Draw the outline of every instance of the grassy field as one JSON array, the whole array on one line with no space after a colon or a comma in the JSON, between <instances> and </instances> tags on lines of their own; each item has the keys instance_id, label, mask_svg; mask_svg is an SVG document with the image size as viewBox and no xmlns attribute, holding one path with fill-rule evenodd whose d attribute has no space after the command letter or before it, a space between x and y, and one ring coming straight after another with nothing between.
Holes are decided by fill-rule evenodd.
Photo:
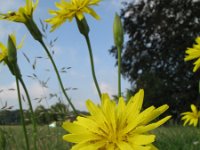
<instances>
[{"instance_id":1,"label":"grassy field","mask_svg":"<svg viewBox=\"0 0 200 150\"><path fill-rule=\"evenodd\" d=\"M200 129L198 128L189 127L175 126L171 126L169 127L161 127L154 131L154 132L157 136L156 141L154 144L161 150L200 150ZM63 134L64 136L65 132L62 128L49 128L46 126L41 126L43 127L39 127L38 144L38 150L68 150L70 146L69 144L62 140L62 136ZM2 126L1 129L2 129L5 136L5 142L1 142L1 143L5 144L5 149L2 149L3 145L1 145L1 150L25 150L23 135L21 128L22 127L16 126ZM29 134L30 140L32 136L29 129ZM32 141L29 142L32 143ZM2 141L2 137L1 140Z\"/></svg>"}]
</instances>

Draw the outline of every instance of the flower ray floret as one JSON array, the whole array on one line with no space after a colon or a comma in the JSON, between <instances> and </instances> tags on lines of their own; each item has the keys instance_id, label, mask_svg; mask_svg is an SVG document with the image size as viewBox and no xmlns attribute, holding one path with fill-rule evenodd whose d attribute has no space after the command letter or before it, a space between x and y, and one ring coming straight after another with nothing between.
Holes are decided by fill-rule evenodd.
<instances>
[{"instance_id":1,"label":"flower ray floret","mask_svg":"<svg viewBox=\"0 0 200 150\"><path fill-rule=\"evenodd\" d=\"M52 27L51 31L53 31L60 26L65 22L68 20L71 21L74 19L72 18L78 18L76 19L81 20L84 18L84 14L89 14L95 18L96 19L100 19L100 18L96 13L91 7L91 6L96 5L101 1L99 0L72 0L68 1L62 0L60 2L56 2L55 4L58 9L59 10L49 10L49 13L54 16L53 17L49 19L48 19L45 21L52 25Z\"/></svg>"},{"instance_id":2,"label":"flower ray floret","mask_svg":"<svg viewBox=\"0 0 200 150\"><path fill-rule=\"evenodd\" d=\"M91 100L87 100L86 105L90 115L85 117L79 116L78 115L77 120L72 123L70 122L64 122L62 127L70 133L65 135L64 134L63 139L69 142L75 143L71 150L89 149L94 150L103 150L107 149L112 150L153 150L157 149L151 144L155 141L155 135L148 132L158 127L166 122L172 116L168 116L156 122L152 123L152 119L153 120L168 109L168 105L164 105L158 108L152 106L148 108L141 112L143 102L144 92L143 90L140 90L135 96L131 98L127 104L124 99L120 96L118 104L111 100L107 94L102 94L102 100L101 105L95 105Z\"/></svg>"},{"instance_id":3,"label":"flower ray floret","mask_svg":"<svg viewBox=\"0 0 200 150\"><path fill-rule=\"evenodd\" d=\"M26 0L26 2L25 6L19 8L18 11L8 11L8 13L6 14L0 14L0 19L7 20L11 21L16 22L26 23L27 21L27 19L32 18L33 11L35 10L38 4L39 0L36 0L35 4L32 0Z\"/></svg>"},{"instance_id":4,"label":"flower ray floret","mask_svg":"<svg viewBox=\"0 0 200 150\"><path fill-rule=\"evenodd\" d=\"M198 111L197 107L193 104L192 103L191 108L192 112L185 112L181 114L182 116L181 120L184 120L184 125L183 123L184 127L186 124L193 125L195 128L198 124L198 122L200 115L200 111Z\"/></svg>"},{"instance_id":5,"label":"flower ray floret","mask_svg":"<svg viewBox=\"0 0 200 150\"><path fill-rule=\"evenodd\" d=\"M200 37L197 37L195 40L196 44L194 44L192 48L188 48L185 53L187 54L184 59L185 61L194 60L192 59L197 59L194 63L193 73L194 72L196 72L200 66Z\"/></svg>"}]
</instances>

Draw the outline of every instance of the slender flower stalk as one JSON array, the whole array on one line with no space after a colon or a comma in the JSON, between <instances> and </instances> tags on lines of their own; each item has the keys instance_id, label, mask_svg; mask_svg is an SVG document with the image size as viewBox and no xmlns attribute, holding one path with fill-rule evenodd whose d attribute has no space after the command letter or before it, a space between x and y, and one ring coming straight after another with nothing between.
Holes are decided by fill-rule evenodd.
<instances>
[{"instance_id":1,"label":"slender flower stalk","mask_svg":"<svg viewBox=\"0 0 200 150\"><path fill-rule=\"evenodd\" d=\"M121 48L119 47L117 47L118 53L118 97L121 97Z\"/></svg>"},{"instance_id":2,"label":"slender flower stalk","mask_svg":"<svg viewBox=\"0 0 200 150\"><path fill-rule=\"evenodd\" d=\"M37 146L36 142L37 138L36 139L37 133L36 122L35 117L32 106L31 100L29 96L28 92L24 83L22 79L22 76L19 68L17 62L17 52L16 43L16 39L14 35L10 35L8 39L8 47L7 49L8 53L7 51L8 56L6 57L8 58L7 65L8 63L11 69L9 70L13 70L13 74L17 79L17 83L19 79L20 81L21 82L27 96L27 98L30 110L31 110L31 117L33 126L33 130L34 146L34 150L37 150Z\"/></svg>"},{"instance_id":3,"label":"slender flower stalk","mask_svg":"<svg viewBox=\"0 0 200 150\"><path fill-rule=\"evenodd\" d=\"M94 63L93 57L91 44L90 40L89 35L90 28L89 27L86 19L84 18L81 20L80 21L77 17L76 20L79 31L84 37L86 41L89 53L91 68L92 76L97 90L100 100L101 98L101 91L96 77Z\"/></svg>"},{"instance_id":4,"label":"slender flower stalk","mask_svg":"<svg viewBox=\"0 0 200 150\"><path fill-rule=\"evenodd\" d=\"M22 104L21 96L20 91L19 84L17 76L16 77L16 81L17 89L19 104L21 119L21 121L24 134L25 138L26 146L27 150L29 150L30 149L29 144L29 143L26 127L25 122L23 109Z\"/></svg>"},{"instance_id":5,"label":"slender flower stalk","mask_svg":"<svg viewBox=\"0 0 200 150\"><path fill-rule=\"evenodd\" d=\"M90 41L89 36L84 36L87 43L89 53L90 59L91 69L94 82L99 96L101 99L101 91L97 80L95 72L94 63L92 51L91 45Z\"/></svg>"},{"instance_id":6,"label":"slender flower stalk","mask_svg":"<svg viewBox=\"0 0 200 150\"><path fill-rule=\"evenodd\" d=\"M41 45L42 45L46 52L53 66L55 72L57 76L61 89L69 104L73 110L76 115L78 115L78 113L75 108L66 92L66 91L63 85L59 72L53 59L53 58L50 53L48 49L43 41L44 40L40 41L39 41Z\"/></svg>"},{"instance_id":7,"label":"slender flower stalk","mask_svg":"<svg viewBox=\"0 0 200 150\"><path fill-rule=\"evenodd\" d=\"M56 3L56 8L57 6L58 10L50 10L49 13L54 16L53 17L49 19L48 19L45 21L52 25L52 27L51 31L53 31L61 25L68 20L71 22L73 19L74 18L75 18L80 32L84 37L86 41L88 48L90 60L92 76L97 90L98 94L101 100L101 93L98 82L96 77L94 63L91 45L89 35L89 30L90 30L85 17L84 14L89 14L95 18L96 19L100 19L100 18L96 13L96 12L90 7L94 5L98 5L98 3L102 0L71 0L69 1L61 0L60 3Z\"/></svg>"},{"instance_id":8,"label":"slender flower stalk","mask_svg":"<svg viewBox=\"0 0 200 150\"><path fill-rule=\"evenodd\" d=\"M33 141L34 145L34 149L37 150L37 130L36 119L33 109L31 102L31 101L28 91L24 82L22 78L19 78L19 80L25 92L27 99L31 114L31 119L33 126L33 135L34 143Z\"/></svg>"},{"instance_id":9,"label":"slender flower stalk","mask_svg":"<svg viewBox=\"0 0 200 150\"><path fill-rule=\"evenodd\" d=\"M117 13L116 13L114 21L113 28L114 41L116 48L117 46L118 56L118 97L121 97L121 54L123 43L124 38L124 34L121 20Z\"/></svg>"},{"instance_id":10,"label":"slender flower stalk","mask_svg":"<svg viewBox=\"0 0 200 150\"><path fill-rule=\"evenodd\" d=\"M34 22L33 17L33 13L36 8L38 4L39 0L36 0L35 4L33 1L34 0L26 0L26 5L22 7L20 7L18 11L14 12L10 12L6 14L0 14L0 19L4 20L8 20L10 21L22 23L26 26L30 33L36 41L37 41L42 45L46 52L52 64L55 71L60 85L63 93L66 98L68 102L72 108L75 114L78 114L69 97L67 94L62 82L61 78L55 63L48 49L43 40L42 34L36 23ZM1 60L1 56L0 58Z\"/></svg>"}]
</instances>

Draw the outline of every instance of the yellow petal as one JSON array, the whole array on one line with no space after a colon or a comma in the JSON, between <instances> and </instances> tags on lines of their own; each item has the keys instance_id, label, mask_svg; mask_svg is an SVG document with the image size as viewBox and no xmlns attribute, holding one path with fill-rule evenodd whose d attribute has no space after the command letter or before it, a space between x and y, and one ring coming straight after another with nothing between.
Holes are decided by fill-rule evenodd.
<instances>
[{"instance_id":1,"label":"yellow petal","mask_svg":"<svg viewBox=\"0 0 200 150\"><path fill-rule=\"evenodd\" d=\"M155 140L155 135L144 135L140 134L142 135L135 135L132 137L130 139L134 145L147 145L153 143Z\"/></svg>"}]
</instances>

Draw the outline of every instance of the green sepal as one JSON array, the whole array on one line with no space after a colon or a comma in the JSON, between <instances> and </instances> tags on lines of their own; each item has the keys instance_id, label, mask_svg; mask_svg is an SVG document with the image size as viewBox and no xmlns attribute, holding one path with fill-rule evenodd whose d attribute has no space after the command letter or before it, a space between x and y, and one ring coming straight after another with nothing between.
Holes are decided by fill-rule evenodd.
<instances>
[{"instance_id":1,"label":"green sepal","mask_svg":"<svg viewBox=\"0 0 200 150\"><path fill-rule=\"evenodd\" d=\"M25 15L24 16L26 19L26 23L25 24L31 35L32 35L34 39L38 41L42 41L42 33L40 31L38 27L34 21L32 17L29 17Z\"/></svg>"},{"instance_id":2,"label":"green sepal","mask_svg":"<svg viewBox=\"0 0 200 150\"><path fill-rule=\"evenodd\" d=\"M87 20L86 21L85 17L81 20L80 20L76 18L77 25L80 32L82 34L85 36L88 36L90 29L88 25Z\"/></svg>"}]
</instances>

